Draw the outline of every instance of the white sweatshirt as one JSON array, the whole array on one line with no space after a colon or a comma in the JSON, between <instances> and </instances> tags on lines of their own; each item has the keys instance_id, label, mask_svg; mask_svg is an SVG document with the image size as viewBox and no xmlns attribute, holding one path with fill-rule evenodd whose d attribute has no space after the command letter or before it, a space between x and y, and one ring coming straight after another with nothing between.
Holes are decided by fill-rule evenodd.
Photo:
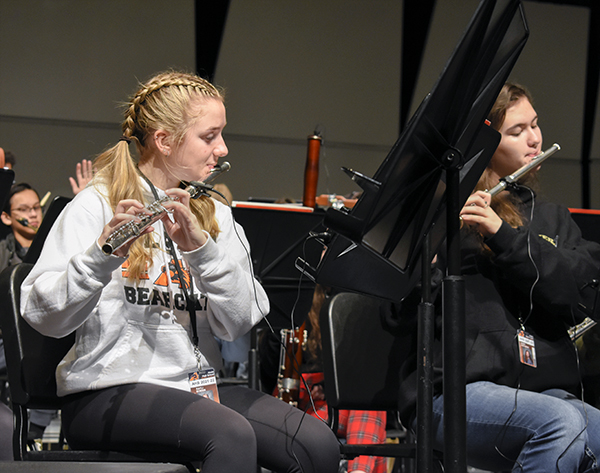
<instances>
[{"instance_id":1,"label":"white sweatshirt","mask_svg":"<svg viewBox=\"0 0 600 473\"><path fill-rule=\"evenodd\" d=\"M155 223L155 240L161 247L155 252L154 263L148 270L148 276L136 284L127 280L127 262L125 258L104 255L96 241L114 214L108 203L94 187L88 186L67 205L50 231L39 259L22 285L21 306L23 317L42 334L53 337L63 337L76 330L76 342L57 368L58 396L127 383L145 382L189 390L188 375L198 368L191 339L192 333L189 314L169 253L165 249L162 222ZM269 312L269 302L263 288L253 277L249 265L249 246L242 228L233 221L231 210L220 202L215 202L217 218L221 231L216 240L209 238L204 246L194 251L178 253L181 265L187 275L190 269L200 307L195 309L202 369L210 366L220 370L222 360L214 335L229 342L246 333ZM147 202L154 200L149 188L144 184Z\"/></svg>"}]
</instances>

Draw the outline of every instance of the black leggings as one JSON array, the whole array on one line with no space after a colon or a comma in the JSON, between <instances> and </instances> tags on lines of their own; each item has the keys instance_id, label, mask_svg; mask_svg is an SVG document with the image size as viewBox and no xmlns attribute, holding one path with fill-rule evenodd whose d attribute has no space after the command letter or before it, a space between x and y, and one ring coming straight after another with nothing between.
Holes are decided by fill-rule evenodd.
<instances>
[{"instance_id":1,"label":"black leggings","mask_svg":"<svg viewBox=\"0 0 600 473\"><path fill-rule=\"evenodd\" d=\"M119 386L67 396L62 409L62 422L66 438L73 449L94 449L130 451L150 450L168 452L177 452L202 461L202 473L219 472L241 473L246 472L256 473L256 464L277 472L322 473L336 473L339 461L339 442L326 424L269 395L243 387L227 386L219 388L220 404L190 392L149 384L140 383Z\"/></svg>"}]
</instances>

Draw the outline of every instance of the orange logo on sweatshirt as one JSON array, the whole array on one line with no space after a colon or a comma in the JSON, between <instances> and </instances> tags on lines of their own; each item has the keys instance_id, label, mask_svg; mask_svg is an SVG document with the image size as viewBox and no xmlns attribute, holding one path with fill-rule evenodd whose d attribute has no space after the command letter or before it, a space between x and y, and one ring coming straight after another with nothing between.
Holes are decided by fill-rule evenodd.
<instances>
[{"instance_id":1,"label":"orange logo on sweatshirt","mask_svg":"<svg viewBox=\"0 0 600 473\"><path fill-rule=\"evenodd\" d=\"M167 287L170 279L174 283L178 284L181 289L182 283L179 277L178 273L176 269L174 260L172 258L168 264L169 273L167 276L167 265L163 265L161 268L161 273L158 277L154 282L154 285L165 287ZM185 287L189 288L191 280L190 275L188 271L182 268L182 275L184 279L185 283ZM181 267L181 263L179 266Z\"/></svg>"},{"instance_id":2,"label":"orange logo on sweatshirt","mask_svg":"<svg viewBox=\"0 0 600 473\"><path fill-rule=\"evenodd\" d=\"M125 278L129 278L130 275L129 272L130 263L128 259L122 264L121 268L122 272L122 277ZM147 263L145 269L140 276L141 281L142 280L149 280L148 269Z\"/></svg>"}]
</instances>

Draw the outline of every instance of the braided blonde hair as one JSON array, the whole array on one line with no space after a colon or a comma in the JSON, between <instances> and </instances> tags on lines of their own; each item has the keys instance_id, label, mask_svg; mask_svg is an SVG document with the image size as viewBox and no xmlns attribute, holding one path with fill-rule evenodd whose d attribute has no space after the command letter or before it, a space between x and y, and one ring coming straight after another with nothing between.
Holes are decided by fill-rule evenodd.
<instances>
[{"instance_id":1,"label":"braided blonde hair","mask_svg":"<svg viewBox=\"0 0 600 473\"><path fill-rule=\"evenodd\" d=\"M141 157L149 146L148 141L155 130L166 130L172 137L175 144L180 144L186 133L203 111L191 106L192 102L197 103L198 99L213 99L224 100L223 93L210 83L198 76L183 72L169 71L158 74L143 84L126 105L122 126L123 138L135 142L138 153ZM140 181L137 166L138 160L131 155L127 141L122 140L98 156L93 163L96 170L95 183L105 186L109 203L114 211L119 201L126 199L135 199L143 203L143 187ZM152 254L155 243L152 235L148 234L139 238L131 245L128 258L130 279L139 281L142 275L152 263ZM219 231L215 215L215 206L211 198L204 196L190 202L190 208L200 224L215 239Z\"/></svg>"}]
</instances>

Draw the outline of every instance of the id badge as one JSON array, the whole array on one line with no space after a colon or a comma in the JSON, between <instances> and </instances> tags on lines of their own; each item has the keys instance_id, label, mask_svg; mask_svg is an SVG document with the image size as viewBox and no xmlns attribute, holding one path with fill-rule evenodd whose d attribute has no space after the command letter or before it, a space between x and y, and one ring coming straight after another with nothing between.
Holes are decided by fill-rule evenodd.
<instances>
[{"instance_id":1,"label":"id badge","mask_svg":"<svg viewBox=\"0 0 600 473\"><path fill-rule=\"evenodd\" d=\"M520 361L524 364L530 366L534 368L537 367L537 364L535 348L535 344L533 336L523 330L519 330L517 334L518 344L520 356Z\"/></svg>"},{"instance_id":2,"label":"id badge","mask_svg":"<svg viewBox=\"0 0 600 473\"><path fill-rule=\"evenodd\" d=\"M188 374L188 380L191 392L215 401L220 403L216 379L216 374L214 368L206 368L208 369L198 370Z\"/></svg>"}]
</instances>

